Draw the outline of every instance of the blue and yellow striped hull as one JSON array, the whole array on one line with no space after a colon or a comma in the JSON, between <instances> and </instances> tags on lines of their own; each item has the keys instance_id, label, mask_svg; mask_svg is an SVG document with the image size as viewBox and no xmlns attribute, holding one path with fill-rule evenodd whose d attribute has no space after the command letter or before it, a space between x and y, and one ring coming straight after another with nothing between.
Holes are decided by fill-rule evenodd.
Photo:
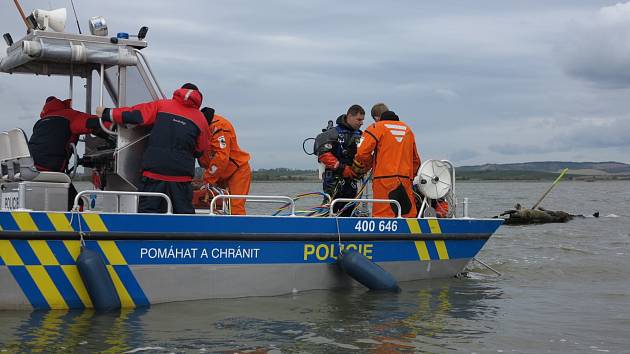
<instances>
[{"instance_id":1,"label":"blue and yellow striped hull","mask_svg":"<svg viewBox=\"0 0 630 354\"><path fill-rule=\"evenodd\" d=\"M43 309L75 309L92 308L92 303L78 272L76 262L84 238L85 246L102 254L124 308L140 307L164 302L226 297L261 296L282 294L297 290L323 289L353 286L354 282L338 270L334 263L341 250L355 249L388 270L400 281L453 276L461 271L480 250L502 222L496 219L401 219L331 218L180 215L19 212L0 212L0 309L26 308Z\"/></svg>"}]
</instances>

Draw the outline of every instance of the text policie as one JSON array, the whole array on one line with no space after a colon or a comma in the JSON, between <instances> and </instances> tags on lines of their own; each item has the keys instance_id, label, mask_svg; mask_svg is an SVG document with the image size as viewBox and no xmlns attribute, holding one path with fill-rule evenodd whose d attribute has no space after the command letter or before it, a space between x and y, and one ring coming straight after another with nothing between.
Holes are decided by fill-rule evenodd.
<instances>
[{"instance_id":1,"label":"text policie","mask_svg":"<svg viewBox=\"0 0 630 354\"><path fill-rule=\"evenodd\" d=\"M318 245L310 244L304 244L304 260L306 261L315 259L319 261L323 261L332 259L336 260L339 254L351 250L355 251L369 259L372 259L373 244L357 244L349 243L345 244L329 243L330 244L323 243Z\"/></svg>"},{"instance_id":2,"label":"text policie","mask_svg":"<svg viewBox=\"0 0 630 354\"><path fill-rule=\"evenodd\" d=\"M140 248L140 258L159 259L244 259L258 258L259 254L260 248L213 248L209 249L205 248L176 248L172 247L168 248Z\"/></svg>"}]
</instances>

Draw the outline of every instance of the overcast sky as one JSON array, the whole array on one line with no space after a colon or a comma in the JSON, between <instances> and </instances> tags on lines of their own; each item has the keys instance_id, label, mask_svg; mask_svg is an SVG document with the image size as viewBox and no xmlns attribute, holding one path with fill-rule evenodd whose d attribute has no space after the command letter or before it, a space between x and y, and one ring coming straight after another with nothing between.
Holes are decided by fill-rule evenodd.
<instances>
[{"instance_id":1,"label":"overcast sky","mask_svg":"<svg viewBox=\"0 0 630 354\"><path fill-rule=\"evenodd\" d=\"M149 26L147 56L163 88L170 93L184 82L196 82L204 95L204 103L230 119L237 129L240 145L252 154L253 168L315 168L314 158L302 152L302 141L319 133L329 119L334 119L354 103L362 105L368 113L364 127L371 122L369 111L373 104L382 100L413 128L422 159L449 159L460 165L554 160L630 162L630 4L607 1L390 1L159 1L94 1L75 0L82 30L87 30L87 18L100 14L107 19L110 32L136 32L141 25ZM46 95L68 96L67 79L0 74L0 130L20 126L30 134ZM10 0L0 3L0 32L10 32L17 41L24 33L24 26ZM22 1L24 9L67 7L71 16L70 1ZM66 31L77 32L73 16L68 18ZM6 44L0 44L0 57L6 54Z\"/></svg>"}]
</instances>

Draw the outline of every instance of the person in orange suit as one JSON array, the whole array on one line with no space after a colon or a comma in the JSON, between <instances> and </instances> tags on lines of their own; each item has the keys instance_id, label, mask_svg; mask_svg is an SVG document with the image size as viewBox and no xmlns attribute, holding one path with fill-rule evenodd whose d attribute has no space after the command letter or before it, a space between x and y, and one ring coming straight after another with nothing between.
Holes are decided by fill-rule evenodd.
<instances>
[{"instance_id":1,"label":"person in orange suit","mask_svg":"<svg viewBox=\"0 0 630 354\"><path fill-rule=\"evenodd\" d=\"M371 166L373 171L373 198L378 199L394 199L400 203L403 216L408 217L417 217L417 211L414 200L412 182L420 166L420 158L417 151L414 134L409 126L400 120L398 116L392 111L387 111L374 118L376 122L371 125L363 132L353 164L353 170L358 174L364 173ZM373 207L373 217L395 217L397 208L394 204L380 203L375 203Z\"/></svg>"},{"instance_id":2,"label":"person in orange suit","mask_svg":"<svg viewBox=\"0 0 630 354\"><path fill-rule=\"evenodd\" d=\"M252 172L249 163L250 155L239 147L234 127L227 119L219 115L215 114L214 109L206 107L201 110L209 124L209 146L207 151L203 155L201 159L202 163L208 166L204 172L203 179L206 184L226 189L233 195L248 195L252 176ZM246 215L245 203L245 199L232 199L230 202L232 215Z\"/></svg>"}]
</instances>

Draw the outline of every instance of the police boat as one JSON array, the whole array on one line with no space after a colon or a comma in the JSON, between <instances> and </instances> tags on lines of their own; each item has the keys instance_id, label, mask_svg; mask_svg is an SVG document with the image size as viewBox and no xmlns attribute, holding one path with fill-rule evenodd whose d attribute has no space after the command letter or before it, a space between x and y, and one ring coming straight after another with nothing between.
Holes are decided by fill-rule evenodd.
<instances>
[{"instance_id":1,"label":"police boat","mask_svg":"<svg viewBox=\"0 0 630 354\"><path fill-rule=\"evenodd\" d=\"M423 164L418 175L418 186L424 196L418 218L402 218L397 200L386 200L398 207L398 218L353 217L339 218L333 215L332 208L339 200L331 201L329 217L296 216L294 198L283 196L254 196L217 195L212 201L208 213L191 215L172 214L169 197L160 193L169 206L166 214L137 214L138 197L147 193L138 192L141 176L140 161L150 130L143 127L130 128L119 126L108 130L110 140L88 135L85 139L85 155L79 159L76 153L72 163L90 169L95 177L93 189L78 192L72 211L68 211L67 195L74 174L55 172L40 172L35 169L24 132L18 128L0 133L1 191L0 234L0 309L38 309L131 308L176 301L278 295L307 290L359 287L359 283L336 263L341 254L356 253L367 259L399 282L456 276L475 257L503 221L499 219L468 218L466 202L458 205L455 193L455 169L448 161L430 160ZM90 18L90 34L65 33L52 11L33 12L30 31L16 42L5 34L8 48L0 63L0 74L6 82L14 74L69 77L70 95L79 90L85 101L84 112L94 112L97 101L109 100L114 106L125 106L166 97L142 50L148 46L145 27L135 37L122 33L110 38L104 18ZM245 216L220 215L216 211L217 202L244 197L250 202L285 203L290 211L284 216L249 215ZM430 212L432 200L449 200L449 215L436 216ZM92 254L86 263L80 259L87 250ZM378 202L371 199L360 199L364 203ZM461 206L464 215L456 215Z\"/></svg>"}]
</instances>

